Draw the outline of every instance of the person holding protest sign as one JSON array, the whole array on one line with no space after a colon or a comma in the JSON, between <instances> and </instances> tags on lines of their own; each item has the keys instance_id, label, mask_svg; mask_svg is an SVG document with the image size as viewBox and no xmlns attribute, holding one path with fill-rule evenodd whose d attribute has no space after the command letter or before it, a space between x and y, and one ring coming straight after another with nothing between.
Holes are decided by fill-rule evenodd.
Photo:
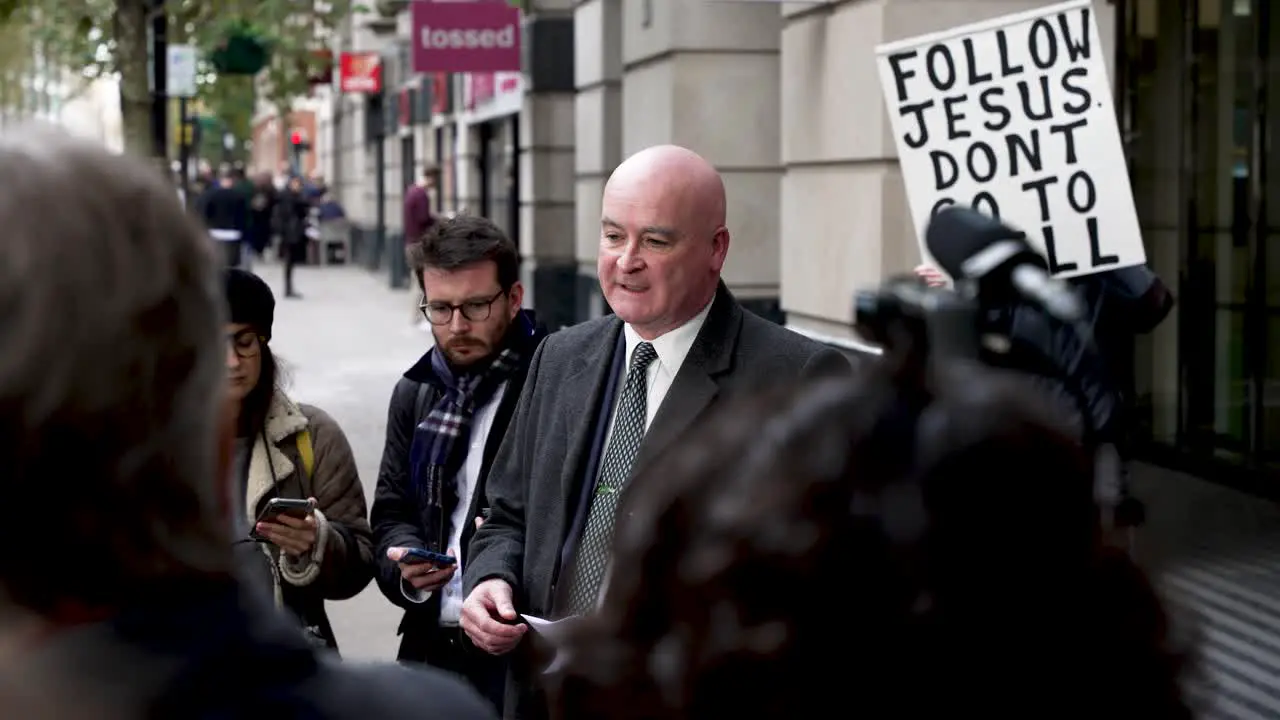
<instances>
[{"instance_id":1,"label":"person holding protest sign","mask_svg":"<svg viewBox=\"0 0 1280 720\"><path fill-rule=\"evenodd\" d=\"M1112 465L1111 472L1101 472L1099 493L1111 514L1110 529L1116 533L1111 540L1132 550L1132 530L1145 522L1145 507L1130 494L1128 464L1131 457L1132 410L1135 393L1133 370L1136 337L1153 331L1170 313L1176 300L1155 272L1143 265L1074 278L1069 281L1085 302L1091 346L1080 352L1081 338L1063 339L1078 332L1074 326L1058 324L1047 325L1043 312L1026 304L994 310L989 318L1015 341L1039 347L1036 352L1052 359L1064 377L1076 377L1075 385L1087 394L1105 393L1110 396L1099 402L1097 397L1087 397L1085 405L1107 411L1093 418L1095 447L1101 463ZM929 285L942 288L948 282L944 273L923 263L915 268L916 274Z\"/></svg>"}]
</instances>

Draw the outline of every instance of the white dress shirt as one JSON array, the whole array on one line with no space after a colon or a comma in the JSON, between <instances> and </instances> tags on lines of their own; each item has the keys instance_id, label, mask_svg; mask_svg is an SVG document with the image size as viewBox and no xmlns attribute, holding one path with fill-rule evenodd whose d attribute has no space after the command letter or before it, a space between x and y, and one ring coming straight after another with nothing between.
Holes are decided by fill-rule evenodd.
<instances>
[{"instance_id":1,"label":"white dress shirt","mask_svg":"<svg viewBox=\"0 0 1280 720\"><path fill-rule=\"evenodd\" d=\"M645 430L650 426L705 322L712 303L708 303L697 315L683 325L650 341L658 358L647 367L646 388L647 388ZM635 349L644 339L628 324L623 327L626 355L614 407L611 413L608 434L605 441L606 449L616 420L617 406L621 398L621 392Z\"/></svg>"},{"instance_id":2,"label":"white dress shirt","mask_svg":"<svg viewBox=\"0 0 1280 720\"><path fill-rule=\"evenodd\" d=\"M483 462L485 448L496 414L507 386L504 382L485 405L476 409L473 417L469 445L463 466L456 477L458 500L450 519L450 532L447 549L458 559L454 575L443 590L439 623L444 626L458 626L463 599L462 586L463 573L461 545L462 532L475 521L469 514L473 496L477 486ZM402 580L401 585L402 592L409 601L416 603L424 603L432 596L431 592L417 590Z\"/></svg>"}]
</instances>

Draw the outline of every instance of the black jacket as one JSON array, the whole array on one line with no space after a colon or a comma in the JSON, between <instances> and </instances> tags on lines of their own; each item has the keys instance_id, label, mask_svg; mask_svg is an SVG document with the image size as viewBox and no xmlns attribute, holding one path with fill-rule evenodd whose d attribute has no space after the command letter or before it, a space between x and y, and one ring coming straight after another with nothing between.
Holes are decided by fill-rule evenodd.
<instances>
[{"instance_id":1,"label":"black jacket","mask_svg":"<svg viewBox=\"0 0 1280 720\"><path fill-rule=\"evenodd\" d=\"M377 569L375 577L382 592L390 602L406 610L397 632L403 636L398 659L420 662L425 661L426 636L438 629L441 593L436 593L425 603L412 603L403 596L399 566L386 557L387 550L392 547L426 547L420 515L408 475L410 454L414 430L438 399L438 392L432 382L434 374L428 352L396 384L389 403L385 444L371 514ZM508 380L486 441L480 474L472 496L469 517L479 517L483 508L488 474L521 394L533 354L547 332L538 326L525 343L522 368ZM468 523L463 529L461 567L466 567L469 544L474 533L474 524Z\"/></svg>"},{"instance_id":2,"label":"black jacket","mask_svg":"<svg viewBox=\"0 0 1280 720\"><path fill-rule=\"evenodd\" d=\"M1155 274L1142 265L1073 279L1072 284L1081 295L1089 312L1086 324L1088 335L1082 335L1076 328L1053 321L1042 310L1023 304L994 312L990 322L1009 336L1016 350L1007 363L1018 369L1030 370L1043 376L1046 389L1074 415L1087 409L1086 442L1127 445L1131 421L1133 345L1137 336L1151 331L1165 319L1175 303L1172 295Z\"/></svg>"},{"instance_id":3,"label":"black jacket","mask_svg":"<svg viewBox=\"0 0 1280 720\"><path fill-rule=\"evenodd\" d=\"M469 564L463 565L465 593L488 578L502 578L512 587L517 611L542 617L556 614L557 584L563 569L570 568L583 530L619 378L623 377L622 320L612 315L563 329L547 338L534 357L521 401L486 484L493 514L472 539ZM722 282L701 328L642 441L632 470L638 475L676 443L709 410L730 397L817 376L851 376L851 365L841 352L745 311ZM529 661L537 645L526 641L509 656L512 670L503 708L505 718L535 718L544 702L536 695L539 668Z\"/></svg>"},{"instance_id":4,"label":"black jacket","mask_svg":"<svg viewBox=\"0 0 1280 720\"><path fill-rule=\"evenodd\" d=\"M278 201L278 191L269 183L254 188L249 200L249 227L250 241L256 251L260 252L270 244L270 239L273 232Z\"/></svg>"},{"instance_id":5,"label":"black jacket","mask_svg":"<svg viewBox=\"0 0 1280 720\"><path fill-rule=\"evenodd\" d=\"M286 189L277 194L276 211L277 220L283 246L303 246L306 242L306 231L311 208L311 204L301 192Z\"/></svg>"},{"instance_id":6,"label":"black jacket","mask_svg":"<svg viewBox=\"0 0 1280 720\"><path fill-rule=\"evenodd\" d=\"M5 675L11 687L27 689L26 697L5 697L5 717L76 719L102 718L214 720L220 718L311 718L317 720L354 720L364 718L413 718L449 720L487 720L495 715L476 692L442 672L393 665L341 663L329 653L312 648L268 599L243 586L218 581L194 582L184 588L179 580L149 589L145 600L109 620L69 628L26 650L22 661Z\"/></svg>"},{"instance_id":7,"label":"black jacket","mask_svg":"<svg viewBox=\"0 0 1280 720\"><path fill-rule=\"evenodd\" d=\"M234 187L215 186L207 194L203 204L202 212L207 227L212 230L235 230L245 234L248 228L248 199L243 192Z\"/></svg>"}]
</instances>

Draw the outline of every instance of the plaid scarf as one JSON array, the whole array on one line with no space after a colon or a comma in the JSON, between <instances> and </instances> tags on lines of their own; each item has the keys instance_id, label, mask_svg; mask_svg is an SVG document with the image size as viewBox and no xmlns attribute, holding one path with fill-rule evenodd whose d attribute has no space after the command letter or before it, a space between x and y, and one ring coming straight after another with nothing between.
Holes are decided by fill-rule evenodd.
<instances>
[{"instance_id":1,"label":"plaid scarf","mask_svg":"<svg viewBox=\"0 0 1280 720\"><path fill-rule=\"evenodd\" d=\"M430 351L439 397L424 420L416 426L411 448L410 478L415 488L423 519L424 536L429 550L444 553L450 528L448 520L459 499L456 477L466 459L474 413L490 401L500 386L521 369L524 340L533 335L533 324L522 312L516 319L504 348L483 370L459 374L449 366L442 352L435 348Z\"/></svg>"}]
</instances>

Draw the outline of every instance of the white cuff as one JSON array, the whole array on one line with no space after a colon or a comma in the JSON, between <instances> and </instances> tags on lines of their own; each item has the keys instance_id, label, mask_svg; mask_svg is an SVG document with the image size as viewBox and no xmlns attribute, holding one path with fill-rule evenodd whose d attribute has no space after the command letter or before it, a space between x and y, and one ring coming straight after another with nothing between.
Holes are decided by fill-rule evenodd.
<instances>
[{"instance_id":1,"label":"white cuff","mask_svg":"<svg viewBox=\"0 0 1280 720\"><path fill-rule=\"evenodd\" d=\"M410 602L416 604L421 604L427 602L432 596L434 592L417 589L401 577L400 586L403 596Z\"/></svg>"},{"instance_id":2,"label":"white cuff","mask_svg":"<svg viewBox=\"0 0 1280 720\"><path fill-rule=\"evenodd\" d=\"M312 551L308 556L293 558L281 551L279 555L279 565L282 579L294 586L300 587L309 585L315 581L320 575L325 552L331 533L328 521L319 509L313 511L316 523L317 535Z\"/></svg>"}]
</instances>

